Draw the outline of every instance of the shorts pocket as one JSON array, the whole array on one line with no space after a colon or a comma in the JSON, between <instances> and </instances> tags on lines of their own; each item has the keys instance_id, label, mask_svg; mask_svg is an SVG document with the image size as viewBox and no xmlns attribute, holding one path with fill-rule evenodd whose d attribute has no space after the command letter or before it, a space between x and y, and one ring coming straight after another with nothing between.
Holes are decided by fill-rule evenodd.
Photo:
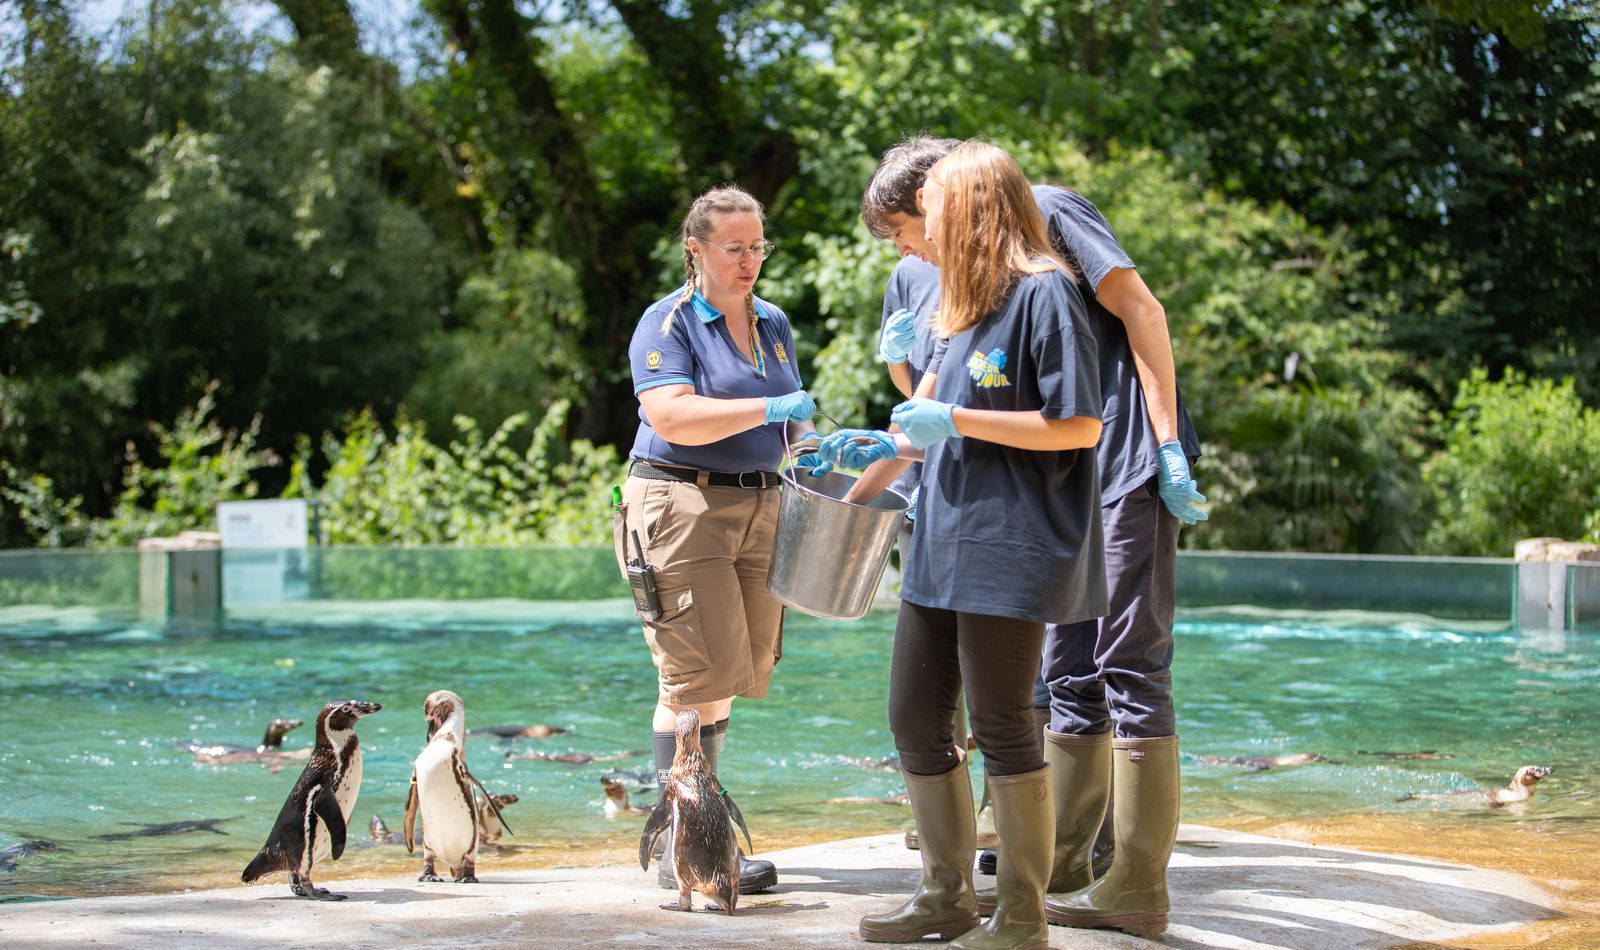
<instances>
[{"instance_id":1,"label":"shorts pocket","mask_svg":"<svg viewBox=\"0 0 1600 950\"><path fill-rule=\"evenodd\" d=\"M663 686L683 686L691 675L709 668L711 664L695 602L692 587L659 591L663 615L656 621L643 621L644 635L649 645Z\"/></svg>"}]
</instances>

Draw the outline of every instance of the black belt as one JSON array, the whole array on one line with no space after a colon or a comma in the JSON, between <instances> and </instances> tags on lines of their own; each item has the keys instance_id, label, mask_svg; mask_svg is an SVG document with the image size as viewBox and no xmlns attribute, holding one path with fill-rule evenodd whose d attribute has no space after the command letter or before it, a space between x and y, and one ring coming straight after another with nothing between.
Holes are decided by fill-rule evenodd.
<instances>
[{"instance_id":1,"label":"black belt","mask_svg":"<svg viewBox=\"0 0 1600 950\"><path fill-rule=\"evenodd\" d=\"M778 487L781 481L779 473L770 471L718 472L682 467L660 465L634 459L629 470L630 474L645 479L685 482L715 487L737 487L747 489L770 488Z\"/></svg>"}]
</instances>

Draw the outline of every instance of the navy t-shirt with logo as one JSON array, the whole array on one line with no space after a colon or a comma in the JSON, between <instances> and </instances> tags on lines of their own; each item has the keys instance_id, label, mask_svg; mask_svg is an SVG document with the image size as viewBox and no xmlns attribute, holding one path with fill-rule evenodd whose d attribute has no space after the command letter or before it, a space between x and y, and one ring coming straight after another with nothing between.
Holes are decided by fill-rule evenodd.
<instances>
[{"instance_id":1,"label":"navy t-shirt with logo","mask_svg":"<svg viewBox=\"0 0 1600 950\"><path fill-rule=\"evenodd\" d=\"M1051 245L1081 274L1079 285L1099 342L1099 368L1104 409L1102 434L1098 450L1103 505L1112 504L1159 473L1158 445L1151 424L1124 322L1099 303L1094 292L1113 269L1135 267L1119 244L1107 220L1088 199L1065 188L1043 185L1033 187L1034 198L1045 217ZM1178 437L1191 463L1201 455L1200 443L1179 392L1177 410Z\"/></svg>"},{"instance_id":2,"label":"navy t-shirt with logo","mask_svg":"<svg viewBox=\"0 0 1600 950\"><path fill-rule=\"evenodd\" d=\"M938 335L934 327L939 298L939 272L937 268L917 257L908 256L901 259L894 269L886 286L882 317L884 322L897 311L904 309L915 312L916 339L906 361L913 393L938 352L942 353L945 342ZM920 483L922 463L913 463L890 487L907 499Z\"/></svg>"},{"instance_id":3,"label":"navy t-shirt with logo","mask_svg":"<svg viewBox=\"0 0 1600 950\"><path fill-rule=\"evenodd\" d=\"M684 384L693 386L697 395L718 398L776 397L803 388L794 355L794 342L790 325L783 311L759 297L755 298L759 366L744 356L729 333L726 319L697 291L681 306L682 287L646 308L628 348L636 394L663 385ZM669 442L654 431L641 406L640 423L630 458L721 472L776 471L784 456L783 424L767 423L705 445L681 445Z\"/></svg>"},{"instance_id":4,"label":"navy t-shirt with logo","mask_svg":"<svg viewBox=\"0 0 1600 950\"><path fill-rule=\"evenodd\" d=\"M1070 623L1104 615L1107 603L1100 507L1100 483L1094 450L1039 451L1014 448L969 437L943 440L927 450L919 511L902 586L901 599L923 606L1039 622ZM939 366L935 399L974 409L1037 411L1051 419L1101 416L1099 347L1083 301L1071 276L1057 270L1021 277L1007 302L976 326L951 337Z\"/></svg>"}]
</instances>

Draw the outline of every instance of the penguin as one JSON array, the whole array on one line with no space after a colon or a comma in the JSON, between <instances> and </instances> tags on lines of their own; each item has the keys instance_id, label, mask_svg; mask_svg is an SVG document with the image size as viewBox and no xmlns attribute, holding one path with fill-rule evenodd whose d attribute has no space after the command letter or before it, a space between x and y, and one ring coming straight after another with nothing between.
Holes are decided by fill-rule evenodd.
<instances>
[{"instance_id":1,"label":"penguin","mask_svg":"<svg viewBox=\"0 0 1600 950\"><path fill-rule=\"evenodd\" d=\"M676 902L661 905L664 910L693 911L691 893L697 890L708 898L707 909L720 909L731 916L736 908L739 875L738 848L732 822L737 822L750 846L749 832L737 807L726 797L712 773L700 743L699 715L692 709L681 710L676 717L676 749L674 761L659 800L642 832L639 854L642 869L648 870L651 854L662 834L671 834L662 860L672 860L680 893Z\"/></svg>"},{"instance_id":2,"label":"penguin","mask_svg":"<svg viewBox=\"0 0 1600 950\"><path fill-rule=\"evenodd\" d=\"M477 802L480 844L493 844L498 841L502 829L494 806L502 809L518 801L519 797L514 794L492 793L486 799L480 796ZM369 823L369 833L376 844L405 844L404 835L401 831L391 831L380 815L374 814ZM418 843L423 840L419 829L415 839Z\"/></svg>"},{"instance_id":3,"label":"penguin","mask_svg":"<svg viewBox=\"0 0 1600 950\"><path fill-rule=\"evenodd\" d=\"M469 736L482 734L491 735L507 740L517 738L546 738L554 735L567 733L571 730L566 728L539 724L525 726L496 726L475 728L468 731Z\"/></svg>"},{"instance_id":4,"label":"penguin","mask_svg":"<svg viewBox=\"0 0 1600 950\"><path fill-rule=\"evenodd\" d=\"M430 693L423 706L427 725L427 744L416 759L403 824L408 851L414 852L414 818L420 813L423 825L424 866L418 880L429 882L441 881L434 868L437 860L443 859L457 883L478 883L474 869L482 836L478 822L479 808L473 788L482 786L468 771L465 754L466 729L464 704L460 697L447 689ZM498 807L485 789L484 797L498 818Z\"/></svg>"},{"instance_id":5,"label":"penguin","mask_svg":"<svg viewBox=\"0 0 1600 950\"><path fill-rule=\"evenodd\" d=\"M620 815L640 816L651 812L653 805L637 806L630 803L626 786L621 782L609 776L602 776L600 780L605 796L603 811L606 818L614 818Z\"/></svg>"},{"instance_id":6,"label":"penguin","mask_svg":"<svg viewBox=\"0 0 1600 950\"><path fill-rule=\"evenodd\" d=\"M1316 753L1298 753L1273 756L1219 756L1199 755L1192 758L1195 764L1205 766L1238 766L1257 771L1264 771L1279 766L1306 764L1331 761L1326 757Z\"/></svg>"},{"instance_id":7,"label":"penguin","mask_svg":"<svg viewBox=\"0 0 1600 950\"><path fill-rule=\"evenodd\" d=\"M99 840L128 840L139 837L151 837L173 835L194 832L206 832L221 835L229 834L215 826L235 818L223 818L173 822L141 826L138 831L93 835Z\"/></svg>"},{"instance_id":8,"label":"penguin","mask_svg":"<svg viewBox=\"0 0 1600 950\"><path fill-rule=\"evenodd\" d=\"M9 872L15 870L18 858L38 853L58 853L67 851L54 843L46 840L32 840L7 847L0 851L0 872Z\"/></svg>"},{"instance_id":9,"label":"penguin","mask_svg":"<svg viewBox=\"0 0 1600 950\"><path fill-rule=\"evenodd\" d=\"M215 759L237 753L266 753L281 752L282 742L287 733L302 725L302 720L296 719L274 718L268 725L260 743L254 747L241 746L223 743L204 743L196 742L178 743L177 747L188 751L200 758Z\"/></svg>"},{"instance_id":10,"label":"penguin","mask_svg":"<svg viewBox=\"0 0 1600 950\"><path fill-rule=\"evenodd\" d=\"M480 842L484 844L496 844L500 838L503 827L500 820L500 810L519 801L518 795L507 793L493 793L478 799L477 806L477 818L480 835Z\"/></svg>"},{"instance_id":11,"label":"penguin","mask_svg":"<svg viewBox=\"0 0 1600 950\"><path fill-rule=\"evenodd\" d=\"M1533 785L1554 772L1553 766L1522 766L1516 773L1508 786L1490 790L1469 790L1435 793L1411 792L1403 800L1425 799L1443 801L1463 805L1480 805L1490 808L1496 808L1530 799L1533 794Z\"/></svg>"},{"instance_id":12,"label":"penguin","mask_svg":"<svg viewBox=\"0 0 1600 950\"><path fill-rule=\"evenodd\" d=\"M262 849L243 871L241 881L251 883L276 870L289 872L292 892L301 898L344 901L345 897L314 886L311 874L315 862L328 855L338 860L346 845L348 822L356 801L362 774L362 754L353 728L360 719L383 708L378 703L349 700L327 703L318 715L314 748L308 762L286 800Z\"/></svg>"}]
</instances>

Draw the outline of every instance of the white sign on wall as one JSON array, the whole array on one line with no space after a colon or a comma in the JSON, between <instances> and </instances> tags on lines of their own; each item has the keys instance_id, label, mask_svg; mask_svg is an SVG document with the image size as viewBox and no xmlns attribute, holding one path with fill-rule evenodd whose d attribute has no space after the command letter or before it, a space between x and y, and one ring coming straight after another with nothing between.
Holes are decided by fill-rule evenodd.
<instances>
[{"instance_id":1,"label":"white sign on wall","mask_svg":"<svg viewBox=\"0 0 1600 950\"><path fill-rule=\"evenodd\" d=\"M306 599L309 591L308 558L308 505L304 499L224 502L217 505L218 526L223 550L223 598L225 606Z\"/></svg>"},{"instance_id":2,"label":"white sign on wall","mask_svg":"<svg viewBox=\"0 0 1600 950\"><path fill-rule=\"evenodd\" d=\"M226 549L273 549L306 548L308 541L308 503L302 499L224 502L218 504L218 521L222 547Z\"/></svg>"}]
</instances>

